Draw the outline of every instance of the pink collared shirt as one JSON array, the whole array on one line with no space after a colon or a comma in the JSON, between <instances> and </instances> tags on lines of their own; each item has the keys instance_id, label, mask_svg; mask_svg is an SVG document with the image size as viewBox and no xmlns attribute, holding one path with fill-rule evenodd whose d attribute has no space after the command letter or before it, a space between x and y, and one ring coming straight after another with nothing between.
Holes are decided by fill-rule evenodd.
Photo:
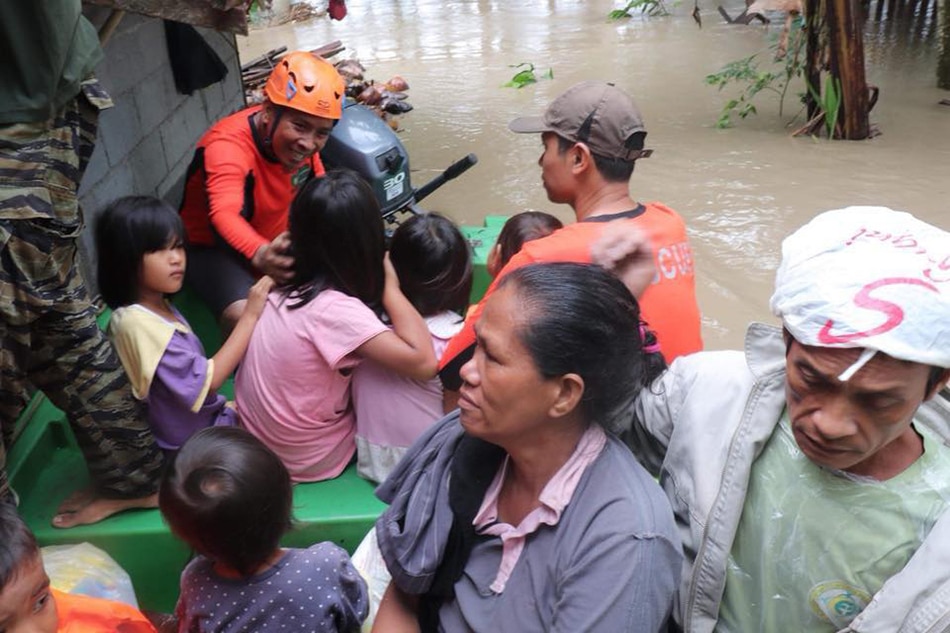
<instances>
[{"instance_id":1,"label":"pink collared shirt","mask_svg":"<svg viewBox=\"0 0 950 633\"><path fill-rule=\"evenodd\" d=\"M510 459L506 457L488 490L478 513L472 522L478 533L499 536L502 542L502 556L498 572L490 588L496 594L501 594L523 550L527 536L535 532L541 524L553 526L557 524L565 507L569 504L580 479L587 468L600 454L606 443L606 435L599 425L593 424L584 433L571 456L546 484L539 497L540 505L525 516L517 527L497 521L499 495Z\"/></svg>"}]
</instances>

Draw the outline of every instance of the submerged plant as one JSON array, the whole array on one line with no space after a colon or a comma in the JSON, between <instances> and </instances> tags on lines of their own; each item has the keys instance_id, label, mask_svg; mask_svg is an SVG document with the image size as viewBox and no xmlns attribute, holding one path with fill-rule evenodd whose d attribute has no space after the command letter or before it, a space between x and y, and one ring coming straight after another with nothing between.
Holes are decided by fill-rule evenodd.
<instances>
[{"instance_id":1,"label":"submerged plant","mask_svg":"<svg viewBox=\"0 0 950 633\"><path fill-rule=\"evenodd\" d=\"M841 104L841 84L840 80L829 75L826 76L824 94L819 94L813 86L809 84L808 88L821 113L823 113L826 131L829 139L835 138L835 132Z\"/></svg>"},{"instance_id":2,"label":"submerged plant","mask_svg":"<svg viewBox=\"0 0 950 633\"><path fill-rule=\"evenodd\" d=\"M511 68L525 68L516 73L511 80L504 84L504 87L522 88L527 85L538 82L538 78L535 73L535 67L533 63L527 62L523 62L515 65L510 65ZM550 68L540 75L541 79L553 79L553 69Z\"/></svg>"},{"instance_id":3,"label":"submerged plant","mask_svg":"<svg viewBox=\"0 0 950 633\"><path fill-rule=\"evenodd\" d=\"M781 95L785 86L776 85L776 81L781 76L774 72L760 70L757 59L759 52L748 57L728 63L718 72L707 76L705 80L707 84L717 86L721 90L731 83L739 84L744 86L738 97L727 101L721 111L717 123L717 127L722 128L730 127L732 123L732 116L737 115L743 119L752 114L757 114L757 109L752 102L755 96L763 90L768 90Z\"/></svg>"},{"instance_id":4,"label":"submerged plant","mask_svg":"<svg viewBox=\"0 0 950 633\"><path fill-rule=\"evenodd\" d=\"M639 10L641 14L645 14L651 16L664 16L670 14L662 0L629 0L627 4L623 9L613 10L608 15L608 20L614 21L632 17L631 12L635 10Z\"/></svg>"},{"instance_id":5,"label":"submerged plant","mask_svg":"<svg viewBox=\"0 0 950 633\"><path fill-rule=\"evenodd\" d=\"M727 64L717 72L706 76L705 80L707 84L717 86L721 90L732 83L742 87L739 97L728 100L724 105L717 121L717 127L726 128L732 125L732 116L737 115L743 119L752 114L757 114L757 108L751 101L762 91L774 92L779 98L779 116L783 116L784 102L789 85L793 79L802 76L804 69L801 55L805 42L805 30L801 20L797 19L789 38L788 50L782 54L780 42L769 46L766 50ZM772 63L765 62L764 68L762 56L767 51Z\"/></svg>"}]
</instances>

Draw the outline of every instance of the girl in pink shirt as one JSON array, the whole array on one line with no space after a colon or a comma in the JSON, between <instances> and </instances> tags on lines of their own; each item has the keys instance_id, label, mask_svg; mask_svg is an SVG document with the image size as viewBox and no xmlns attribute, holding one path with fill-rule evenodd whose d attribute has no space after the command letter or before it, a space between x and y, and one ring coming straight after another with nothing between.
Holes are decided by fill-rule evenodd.
<instances>
[{"instance_id":1,"label":"girl in pink shirt","mask_svg":"<svg viewBox=\"0 0 950 633\"><path fill-rule=\"evenodd\" d=\"M472 286L472 265L468 245L458 228L447 218L434 212L415 216L403 222L393 235L389 254L405 295L424 318L431 336L431 344L436 357L440 357L450 339L461 329ZM374 482L383 481L408 448L429 426L443 416L443 387L438 377L420 381L399 374L374 362L365 362L354 371L353 398L357 422L357 467L360 475Z\"/></svg>"},{"instance_id":2,"label":"girl in pink shirt","mask_svg":"<svg viewBox=\"0 0 950 633\"><path fill-rule=\"evenodd\" d=\"M324 480L338 476L355 455L355 425L350 386L353 370L363 359L370 359L392 371L424 381L435 376L437 363L426 323L401 292L397 275L385 255L384 230L378 204L370 187L353 171L338 169L303 186L290 207L289 228L294 265L292 281L269 297L236 378L235 395L243 426L269 446L283 460L295 482ZM378 318L383 309L390 316L391 329Z\"/></svg>"}]
</instances>

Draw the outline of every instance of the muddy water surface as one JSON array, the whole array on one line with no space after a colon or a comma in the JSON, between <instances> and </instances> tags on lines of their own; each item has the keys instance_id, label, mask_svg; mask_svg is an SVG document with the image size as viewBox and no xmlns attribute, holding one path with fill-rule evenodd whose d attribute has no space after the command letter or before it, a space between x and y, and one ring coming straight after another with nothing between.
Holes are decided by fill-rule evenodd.
<instances>
[{"instance_id":1,"label":"muddy water surface","mask_svg":"<svg viewBox=\"0 0 950 633\"><path fill-rule=\"evenodd\" d=\"M882 204L906 210L950 230L950 107L937 105L950 94L935 87L936 41L928 21L916 36L907 35L908 25L894 22L868 23L868 80L882 89L872 120L884 133L870 142L834 142L790 137L784 124L797 109L793 88L785 102L786 119L778 118L778 100L767 95L758 105L760 114L723 131L714 126L723 102L730 94L705 85L703 78L730 61L764 50L775 29L724 25L712 2L701 4L704 27L699 30L688 14L692 6L672 6L672 16L608 23L605 15L618 4L603 0L415 0L348 0L349 16L340 23L323 19L258 31L239 41L243 60L277 47L312 48L338 39L367 66L369 76L382 81L397 73L408 79L414 111L403 117L401 137L411 156L413 184L419 186L456 159L472 151L480 158L478 166L429 197L424 204L467 224L479 224L485 214L537 209L571 220L570 209L548 203L539 180L540 137L509 133L505 124L516 115L539 113L554 96L577 81L593 78L613 81L633 94L643 111L654 156L638 163L631 185L635 199L662 201L678 210L688 222L694 247L707 348L738 347L749 320L771 320L767 307L781 238L819 211L851 204ZM515 71L508 66L529 61L542 70L553 69L554 77L519 90L501 87Z\"/></svg>"}]
</instances>

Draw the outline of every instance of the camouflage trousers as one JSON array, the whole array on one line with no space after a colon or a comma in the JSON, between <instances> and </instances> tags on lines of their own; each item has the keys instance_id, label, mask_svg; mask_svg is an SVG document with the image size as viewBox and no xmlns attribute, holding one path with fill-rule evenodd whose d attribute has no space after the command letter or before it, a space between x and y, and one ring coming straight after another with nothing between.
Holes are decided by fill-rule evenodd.
<instances>
[{"instance_id":1,"label":"camouflage trousers","mask_svg":"<svg viewBox=\"0 0 950 633\"><path fill-rule=\"evenodd\" d=\"M49 121L0 126L0 430L0 499L6 492L5 449L14 438L16 420L26 404L28 383L39 389L66 414L87 463L92 479L103 494L122 497L143 496L155 491L162 461L140 404L132 397L130 385L113 347L96 323L96 309L90 300L77 260L77 239L83 227L77 194L81 176L94 148L98 111L96 85L84 85L84 92Z\"/></svg>"}]
</instances>

